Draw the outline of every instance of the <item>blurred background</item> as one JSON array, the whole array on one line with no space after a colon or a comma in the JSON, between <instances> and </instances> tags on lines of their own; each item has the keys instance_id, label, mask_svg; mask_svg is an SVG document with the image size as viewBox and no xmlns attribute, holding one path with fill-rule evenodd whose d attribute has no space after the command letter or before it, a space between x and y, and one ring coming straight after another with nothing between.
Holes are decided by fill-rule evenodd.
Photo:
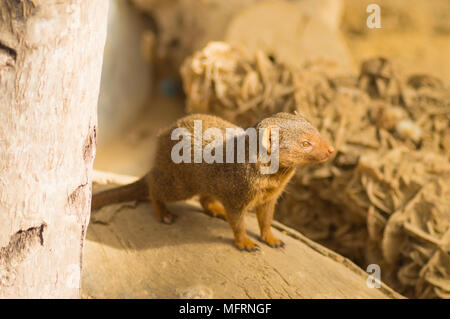
<instances>
[{"instance_id":1,"label":"blurred background","mask_svg":"<svg viewBox=\"0 0 450 319\"><path fill-rule=\"evenodd\" d=\"M368 28L367 19L373 13L365 11L373 1L357 0L111 0L110 12L99 105L99 130L95 170L139 176L150 170L157 131L189 112L205 112L216 114L243 126L248 126L269 113L300 110L305 113L337 150L335 158L328 164L300 169L277 207L276 219L350 259L364 269L373 262L382 265L384 281L405 296L420 298L450 298L450 93L450 1L379 0L381 28Z\"/></svg>"}]
</instances>

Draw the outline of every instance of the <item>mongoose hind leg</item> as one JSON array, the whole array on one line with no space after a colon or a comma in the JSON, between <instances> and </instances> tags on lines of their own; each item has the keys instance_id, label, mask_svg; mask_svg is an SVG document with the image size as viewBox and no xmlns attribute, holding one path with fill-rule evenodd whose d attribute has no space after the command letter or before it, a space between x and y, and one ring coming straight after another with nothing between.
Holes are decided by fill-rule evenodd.
<instances>
[{"instance_id":1,"label":"mongoose hind leg","mask_svg":"<svg viewBox=\"0 0 450 319\"><path fill-rule=\"evenodd\" d=\"M200 197L200 203L207 214L213 217L216 217L221 219L226 220L226 213L225 209L221 203L217 200L210 196L205 195Z\"/></svg>"},{"instance_id":2,"label":"mongoose hind leg","mask_svg":"<svg viewBox=\"0 0 450 319\"><path fill-rule=\"evenodd\" d=\"M258 245L253 242L248 236L246 232L245 221L245 211L232 209L227 209L227 220L233 230L235 241L236 246L241 250L251 251L255 251L259 249Z\"/></svg>"},{"instance_id":3,"label":"mongoose hind leg","mask_svg":"<svg viewBox=\"0 0 450 319\"><path fill-rule=\"evenodd\" d=\"M271 228L276 202L276 200L272 200L256 207L256 213L260 230L261 235L261 239L270 246L274 248L283 247L285 243L273 235Z\"/></svg>"},{"instance_id":4,"label":"mongoose hind leg","mask_svg":"<svg viewBox=\"0 0 450 319\"><path fill-rule=\"evenodd\" d=\"M154 195L150 193L150 197L157 217L159 221L165 224L172 224L174 221L176 216L171 213L167 208L164 202L155 197Z\"/></svg>"}]
</instances>

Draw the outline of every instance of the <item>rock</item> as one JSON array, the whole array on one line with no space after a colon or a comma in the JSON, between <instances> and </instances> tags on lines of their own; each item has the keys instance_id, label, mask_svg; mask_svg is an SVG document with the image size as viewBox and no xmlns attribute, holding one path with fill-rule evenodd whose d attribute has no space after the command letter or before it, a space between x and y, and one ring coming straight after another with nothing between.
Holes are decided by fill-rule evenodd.
<instances>
[{"instance_id":1,"label":"rock","mask_svg":"<svg viewBox=\"0 0 450 319\"><path fill-rule=\"evenodd\" d=\"M146 20L141 17L138 11L122 0L111 0L108 22L108 33L104 53L104 60L98 108L99 124L99 146L118 134L123 133L124 129L131 124L147 102L151 88L151 67L141 54L141 38L147 28Z\"/></svg>"},{"instance_id":2,"label":"rock","mask_svg":"<svg viewBox=\"0 0 450 319\"><path fill-rule=\"evenodd\" d=\"M335 20L338 20L340 15L337 7L335 11L328 10L327 1L321 1L311 6L311 1L301 1L293 2L269 0L257 3L239 12L229 24L224 40L233 44L243 44L251 51L262 50L282 61L294 66L300 67L311 61L323 60L335 66L335 72L347 73L355 70L348 49L343 40L337 27L327 23L326 13Z\"/></svg>"},{"instance_id":3,"label":"rock","mask_svg":"<svg viewBox=\"0 0 450 319\"><path fill-rule=\"evenodd\" d=\"M349 72L356 71L345 43L340 33L339 25L342 14L342 0L294 0L290 1L282 0L178 0L174 1L148 0L133 0L134 4L140 9L152 15L158 28L156 56L167 64L178 67L187 56L200 49L211 41L225 41L234 44L243 44L253 50L261 49L268 53L272 54L283 61L297 66L302 65L305 61L322 59L331 64L336 65L336 72Z\"/></svg>"}]
</instances>

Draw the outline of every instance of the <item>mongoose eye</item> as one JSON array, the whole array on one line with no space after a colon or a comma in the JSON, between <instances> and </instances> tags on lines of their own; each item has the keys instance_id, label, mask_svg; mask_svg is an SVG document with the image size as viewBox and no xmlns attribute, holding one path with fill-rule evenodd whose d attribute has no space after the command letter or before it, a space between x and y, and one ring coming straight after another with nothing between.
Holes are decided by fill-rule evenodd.
<instances>
[{"instance_id":1,"label":"mongoose eye","mask_svg":"<svg viewBox=\"0 0 450 319\"><path fill-rule=\"evenodd\" d=\"M304 148L311 146L311 143L307 141L304 141L300 143L301 147L305 147Z\"/></svg>"}]
</instances>

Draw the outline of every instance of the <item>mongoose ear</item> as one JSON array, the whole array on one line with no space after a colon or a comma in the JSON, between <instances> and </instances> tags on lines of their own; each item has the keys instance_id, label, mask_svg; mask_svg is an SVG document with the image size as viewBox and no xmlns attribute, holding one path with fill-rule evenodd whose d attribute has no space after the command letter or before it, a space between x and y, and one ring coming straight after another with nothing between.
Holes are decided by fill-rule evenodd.
<instances>
[{"instance_id":1,"label":"mongoose ear","mask_svg":"<svg viewBox=\"0 0 450 319\"><path fill-rule=\"evenodd\" d=\"M267 154L270 155L271 153L271 131L274 128L278 128L275 126L270 126L266 128L265 128L263 133L262 140L262 146L267 150Z\"/></svg>"}]
</instances>

